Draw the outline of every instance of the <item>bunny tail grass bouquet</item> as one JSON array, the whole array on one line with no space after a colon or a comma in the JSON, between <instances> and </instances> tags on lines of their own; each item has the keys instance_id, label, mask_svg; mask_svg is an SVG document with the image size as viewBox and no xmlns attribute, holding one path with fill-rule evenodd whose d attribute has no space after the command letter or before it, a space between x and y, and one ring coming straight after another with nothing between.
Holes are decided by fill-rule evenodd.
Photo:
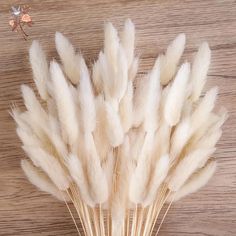
<instances>
[{"instance_id":1,"label":"bunny tail grass bouquet","mask_svg":"<svg viewBox=\"0 0 236 236\"><path fill-rule=\"evenodd\" d=\"M40 45L36 40L32 44L29 54L35 82L40 99L26 84L21 86L26 112L13 107L12 114L17 124L17 133L23 143L22 147L30 159L21 161L22 168L29 180L40 189L67 203L72 202L77 211L81 227L73 220L80 235L92 236L139 236L156 235L155 225L163 207L167 203L165 207L204 186L215 172L216 161L211 158L222 132L221 127L227 117L227 113L222 109L216 114L213 110L217 94L217 88L211 89L201 96L206 80L211 54L207 42L201 45L191 65L187 62L178 66L185 44L185 35L181 34L170 44L165 53L157 58L150 72L141 78L137 74L139 61L134 52L135 28L131 21L127 20L120 35L110 22L105 25L104 50L99 53L98 59L89 70L82 55L76 51L67 38L60 33L56 33L55 38L56 48L62 64L52 60L49 66Z\"/></svg>"}]
</instances>

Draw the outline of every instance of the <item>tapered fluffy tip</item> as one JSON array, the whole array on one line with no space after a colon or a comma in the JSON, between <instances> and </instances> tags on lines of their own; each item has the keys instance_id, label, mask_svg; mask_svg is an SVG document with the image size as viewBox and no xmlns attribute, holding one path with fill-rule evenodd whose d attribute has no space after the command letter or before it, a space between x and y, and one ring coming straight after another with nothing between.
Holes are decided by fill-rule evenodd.
<instances>
[{"instance_id":1,"label":"tapered fluffy tip","mask_svg":"<svg viewBox=\"0 0 236 236\"><path fill-rule=\"evenodd\" d=\"M31 56L33 52L35 52L41 47L39 41L35 40L34 39L30 47L30 52L29 50L30 54Z\"/></svg>"},{"instance_id":2,"label":"tapered fluffy tip","mask_svg":"<svg viewBox=\"0 0 236 236\"><path fill-rule=\"evenodd\" d=\"M200 47L199 50L206 52L204 53L206 54L210 54L211 52L209 46L210 45L206 42L203 42Z\"/></svg>"},{"instance_id":3,"label":"tapered fluffy tip","mask_svg":"<svg viewBox=\"0 0 236 236\"><path fill-rule=\"evenodd\" d=\"M216 86L212 88L207 92L209 92L209 96L211 97L215 97L214 98L218 95L219 88Z\"/></svg>"},{"instance_id":4,"label":"tapered fluffy tip","mask_svg":"<svg viewBox=\"0 0 236 236\"><path fill-rule=\"evenodd\" d=\"M128 18L125 20L125 24L133 24L130 18Z\"/></svg>"},{"instance_id":5,"label":"tapered fluffy tip","mask_svg":"<svg viewBox=\"0 0 236 236\"><path fill-rule=\"evenodd\" d=\"M56 43L60 42L60 40L65 40L66 39L67 40L63 34L59 32L56 32L55 35L55 39Z\"/></svg>"},{"instance_id":6,"label":"tapered fluffy tip","mask_svg":"<svg viewBox=\"0 0 236 236\"><path fill-rule=\"evenodd\" d=\"M135 28L134 24L133 23L130 18L127 18L125 22L125 26L127 26L131 28Z\"/></svg>"},{"instance_id":7,"label":"tapered fluffy tip","mask_svg":"<svg viewBox=\"0 0 236 236\"><path fill-rule=\"evenodd\" d=\"M172 201L175 202L190 194L195 192L206 185L216 171L217 165L216 161L209 161L206 165L206 166L201 169L200 170L199 172L195 173L179 191L175 193L171 193L167 200L167 203L172 202Z\"/></svg>"},{"instance_id":8,"label":"tapered fluffy tip","mask_svg":"<svg viewBox=\"0 0 236 236\"><path fill-rule=\"evenodd\" d=\"M105 29L107 30L116 31L116 30L111 22L106 22L105 25Z\"/></svg>"},{"instance_id":9,"label":"tapered fluffy tip","mask_svg":"<svg viewBox=\"0 0 236 236\"><path fill-rule=\"evenodd\" d=\"M179 45L180 43L180 45L184 45L186 41L186 35L184 33L180 33L175 39L174 42Z\"/></svg>"},{"instance_id":10,"label":"tapered fluffy tip","mask_svg":"<svg viewBox=\"0 0 236 236\"><path fill-rule=\"evenodd\" d=\"M20 86L20 87L23 94L27 91L29 91L29 87L27 85L23 84Z\"/></svg>"},{"instance_id":11,"label":"tapered fluffy tip","mask_svg":"<svg viewBox=\"0 0 236 236\"><path fill-rule=\"evenodd\" d=\"M60 50L61 47L63 51L63 49L66 50L64 49L68 50L68 45L71 45L69 41L62 33L58 32L56 32L55 35L55 41L57 50Z\"/></svg>"},{"instance_id":12,"label":"tapered fluffy tip","mask_svg":"<svg viewBox=\"0 0 236 236\"><path fill-rule=\"evenodd\" d=\"M58 69L61 69L59 65L56 61L56 60L53 59L50 63L50 72L54 71Z\"/></svg>"}]
</instances>

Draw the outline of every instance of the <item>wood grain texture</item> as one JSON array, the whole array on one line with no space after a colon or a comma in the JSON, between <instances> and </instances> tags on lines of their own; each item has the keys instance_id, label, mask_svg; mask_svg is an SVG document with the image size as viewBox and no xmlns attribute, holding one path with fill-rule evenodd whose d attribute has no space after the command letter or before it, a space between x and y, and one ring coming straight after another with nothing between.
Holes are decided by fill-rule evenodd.
<instances>
[{"instance_id":1,"label":"wood grain texture","mask_svg":"<svg viewBox=\"0 0 236 236\"><path fill-rule=\"evenodd\" d=\"M230 117L224 126L224 133L218 145L218 149L214 156L219 160L219 167L214 177L204 189L175 204L171 208L161 229L160 236L183 236L187 235L206 236L236 236L236 83L236 1L211 0L205 1L174 1L168 0L132 1L120 0L100 1L70 0L66 1L60 0L5 1L1 0L0 5L0 235L8 236L23 235L47 236L52 235L77 235L75 228L65 205L55 200L46 194L40 192L26 180L20 168L20 159L25 156L20 147L20 143L15 133L15 125L9 114L9 108L13 102L22 107L22 101L19 86L23 83L33 85L31 69L28 60L28 49L33 39L40 40L49 58L56 57L54 42L54 31L60 31L70 38L78 50L82 51L88 63L93 62L102 46L103 36L103 25L105 21L112 21L119 29L127 17L131 17L136 25L137 33L137 52L141 57L141 67L139 73L143 73L149 69L158 53L163 52L169 42L180 32L185 32L187 36L187 47L183 58L191 61L194 54L202 41L207 40L212 50L212 62L209 73L208 87L218 85L220 89L218 108L222 105L228 109ZM21 39L19 35L10 31L8 24L10 4L30 3L32 9L31 13L35 24L29 31L30 37L28 41Z\"/></svg>"}]
</instances>

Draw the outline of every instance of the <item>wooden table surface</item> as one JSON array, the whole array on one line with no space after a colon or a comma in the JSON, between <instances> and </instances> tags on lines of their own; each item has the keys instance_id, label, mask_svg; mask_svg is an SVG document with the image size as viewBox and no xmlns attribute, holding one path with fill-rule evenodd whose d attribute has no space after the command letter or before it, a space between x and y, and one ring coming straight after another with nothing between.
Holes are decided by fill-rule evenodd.
<instances>
[{"instance_id":1,"label":"wooden table surface","mask_svg":"<svg viewBox=\"0 0 236 236\"><path fill-rule=\"evenodd\" d=\"M28 60L28 49L33 39L40 39L49 58L56 57L54 42L54 34L56 30L65 34L84 55L89 63L96 59L103 42L103 25L105 21L112 21L119 29L127 17L131 18L136 25L137 32L136 51L141 57L141 64L140 73L147 71L150 67L158 53L163 52L168 44L178 33L185 32L187 37L187 45L184 57L191 61L196 49L202 41L207 40L212 50L212 62L209 73L208 88L214 85L218 85L220 89L218 107L223 105L228 109L230 117L224 126L224 133L218 145L218 150L214 155L219 161L218 170L207 186L200 191L175 204L171 208L161 229L160 236L183 236L187 235L206 236L236 236L236 86L236 1L213 0L207 1L174 1L166 0L134 1L119 0L102 1L50 0L15 1L0 0L0 7L0 235L31 235L35 236L40 235L77 235L74 225L64 204L39 191L26 180L20 167L20 160L25 155L20 147L21 144L15 133L15 125L9 114L9 110L12 103L22 106L22 100L19 87L23 83L33 85L32 74ZM30 35L28 41L24 41L19 35L10 31L8 23L10 5L28 3L32 6L31 14L35 23L28 31Z\"/></svg>"}]
</instances>

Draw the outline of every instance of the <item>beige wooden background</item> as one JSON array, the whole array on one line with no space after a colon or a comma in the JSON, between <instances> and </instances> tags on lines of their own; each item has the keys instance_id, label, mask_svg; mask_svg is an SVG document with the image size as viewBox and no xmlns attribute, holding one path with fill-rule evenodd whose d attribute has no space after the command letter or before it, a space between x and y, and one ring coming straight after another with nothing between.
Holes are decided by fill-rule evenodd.
<instances>
[{"instance_id":1,"label":"beige wooden background","mask_svg":"<svg viewBox=\"0 0 236 236\"><path fill-rule=\"evenodd\" d=\"M208 87L217 84L220 88L218 107L222 105L228 109L230 117L224 127L224 133L218 145L218 149L214 156L219 160L219 167L214 177L204 189L173 205L167 216L160 233L161 236L183 236L187 235L206 236L236 236L236 230L236 80L236 1L213 0L189 1L154 0L146 1L139 0L135 1L118 0L102 1L50 0L14 1L0 0L0 235L6 236L11 235L59 235L77 235L73 223L65 206L51 197L39 191L26 180L20 168L20 159L25 156L20 147L20 143L15 133L15 126L8 112L12 102L22 107L22 101L19 88L21 83L32 84L32 76L28 58L28 49L33 39L39 39L47 53L49 58L56 57L54 42L54 31L59 31L68 36L77 48L82 51L89 63L93 62L102 46L104 21L110 20L120 29L127 16L133 19L137 29L137 52L141 57L141 64L140 73L147 71L150 67L158 53L163 52L169 42L180 32L185 32L187 36L187 46L184 57L191 61L194 53L201 42L207 40L212 48L212 62L209 73ZM32 7L31 14L35 22L34 27L28 30L30 37L28 41L24 41L19 35L10 31L8 24L10 4L27 3Z\"/></svg>"}]
</instances>

